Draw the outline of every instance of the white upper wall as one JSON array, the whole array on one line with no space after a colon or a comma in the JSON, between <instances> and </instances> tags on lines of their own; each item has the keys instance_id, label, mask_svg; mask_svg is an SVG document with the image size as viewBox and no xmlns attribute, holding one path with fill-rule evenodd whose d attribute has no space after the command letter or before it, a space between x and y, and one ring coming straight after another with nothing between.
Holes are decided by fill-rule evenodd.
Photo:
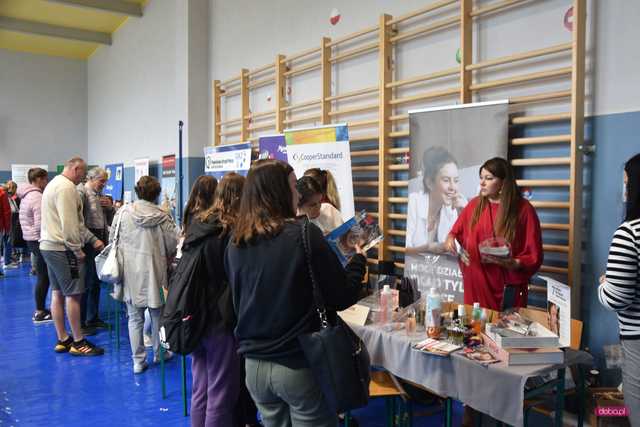
<instances>
[{"instance_id":1,"label":"white upper wall","mask_svg":"<svg viewBox=\"0 0 640 427\"><path fill-rule=\"evenodd\" d=\"M187 88L185 72L186 46L186 9L182 1L164 0L153 0L147 3L142 19L131 18L114 34L112 46L99 48L88 60L88 119L89 161L98 164L122 162L130 166L135 158L146 157L156 160L163 155L177 153L177 125L179 120L186 120L187 110Z\"/></svg>"},{"instance_id":2,"label":"white upper wall","mask_svg":"<svg viewBox=\"0 0 640 427\"><path fill-rule=\"evenodd\" d=\"M10 170L10 164L48 164L49 171L55 171L56 166L74 156L80 155L86 158L87 152L87 66L85 61L66 59L16 52L0 49L0 171Z\"/></svg>"},{"instance_id":3,"label":"white upper wall","mask_svg":"<svg viewBox=\"0 0 640 427\"><path fill-rule=\"evenodd\" d=\"M253 69L274 61L276 54L293 54L319 45L321 36L336 38L376 24L381 13L397 16L426 6L433 0L354 0L348 1L274 0L266 2L251 0L210 0L211 37L210 50L212 80L226 80L239 74L241 68ZM605 1L588 0L587 51L595 60L595 67L587 69L595 79L587 78L587 114L605 114L640 110L640 89L636 76L640 61L636 44L640 37L640 1ZM572 41L571 34L563 25L564 14L573 2L569 0L547 0L535 2L485 18L474 26L474 62ZM396 78L400 79L456 66L455 53L459 45L459 31L452 28L405 43L396 52ZM340 71L334 73L333 92L343 92L377 84L377 52L338 65ZM316 71L293 80L290 101L295 103L320 97L320 73ZM273 110L272 86L256 91L250 102L252 111ZM223 119L240 115L237 98L223 103ZM333 7L341 11L341 21L333 27L328 18ZM549 91L567 88L566 82L550 82ZM554 67L570 66L570 61L552 59ZM501 91L482 92L482 96L499 97ZM499 78L501 71L484 75L480 78ZM512 67L512 72L525 73L533 69ZM509 89L508 93L514 97L519 89Z\"/></svg>"}]
</instances>

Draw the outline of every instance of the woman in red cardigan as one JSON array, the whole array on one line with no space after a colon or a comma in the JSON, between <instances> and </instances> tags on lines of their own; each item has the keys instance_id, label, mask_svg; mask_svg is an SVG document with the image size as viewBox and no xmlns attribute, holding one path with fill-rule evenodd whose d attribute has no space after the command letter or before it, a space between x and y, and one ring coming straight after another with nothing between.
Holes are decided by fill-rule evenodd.
<instances>
[{"instance_id":1,"label":"woman in red cardigan","mask_svg":"<svg viewBox=\"0 0 640 427\"><path fill-rule=\"evenodd\" d=\"M483 307L495 310L501 310L506 285L515 287L515 307L523 307L527 305L527 288L530 277L538 271L543 259L540 224L534 208L527 200L522 197L516 183L513 170L507 161L501 158L494 158L485 162L480 169L480 194L469 202L460 214L450 232L446 243L448 250L454 253L462 253L460 265L463 275L465 304L479 303ZM479 247L482 242L502 238L507 241L511 249L507 255L481 255ZM456 250L456 241L461 245L463 250Z\"/></svg>"}]
</instances>

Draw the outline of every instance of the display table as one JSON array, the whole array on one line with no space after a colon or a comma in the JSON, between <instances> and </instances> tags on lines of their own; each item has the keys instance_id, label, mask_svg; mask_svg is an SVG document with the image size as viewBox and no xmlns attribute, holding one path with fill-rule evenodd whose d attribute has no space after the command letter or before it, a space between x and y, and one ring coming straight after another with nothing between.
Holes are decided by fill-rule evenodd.
<instances>
[{"instance_id":1,"label":"display table","mask_svg":"<svg viewBox=\"0 0 640 427\"><path fill-rule=\"evenodd\" d=\"M556 423L562 424L562 413L564 397L564 371L566 367L580 364L591 365L592 357L586 352L569 350L565 351L565 363L561 365L535 365L507 366L503 363L484 366L467 358L457 351L449 357L440 357L426 354L411 349L412 339L403 331L386 332L376 325L369 324L364 326L350 325L353 329L364 341L370 354L372 365L383 367L396 376L421 386L440 396L456 399L477 410L498 420L514 426L522 426L524 421L524 400L535 394L536 390L528 391L525 395L525 384L530 377L535 377L557 371L558 378L537 389L555 388L557 392L557 411Z\"/></svg>"}]
</instances>

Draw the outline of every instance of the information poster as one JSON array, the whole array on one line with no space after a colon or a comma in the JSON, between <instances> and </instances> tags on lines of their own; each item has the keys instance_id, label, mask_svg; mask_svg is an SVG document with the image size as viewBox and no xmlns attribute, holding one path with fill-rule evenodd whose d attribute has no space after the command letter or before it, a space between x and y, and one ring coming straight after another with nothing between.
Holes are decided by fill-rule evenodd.
<instances>
[{"instance_id":1,"label":"information poster","mask_svg":"<svg viewBox=\"0 0 640 427\"><path fill-rule=\"evenodd\" d=\"M177 196L176 192L177 188L176 171L176 155L168 155L162 157L161 191L160 200L161 207L175 219L176 215L176 204Z\"/></svg>"},{"instance_id":2,"label":"information poster","mask_svg":"<svg viewBox=\"0 0 640 427\"><path fill-rule=\"evenodd\" d=\"M554 333L558 335L561 347L569 347L571 344L571 290L569 286L549 277L543 276L538 276L547 282L547 304L548 328Z\"/></svg>"},{"instance_id":3,"label":"information poster","mask_svg":"<svg viewBox=\"0 0 640 427\"><path fill-rule=\"evenodd\" d=\"M44 164L11 164L12 179L17 185L21 184L28 183L28 173L29 169L36 168L41 168L48 171L48 165Z\"/></svg>"},{"instance_id":4,"label":"information poster","mask_svg":"<svg viewBox=\"0 0 640 427\"><path fill-rule=\"evenodd\" d=\"M121 163L115 164L106 165L105 169L107 173L108 179L103 192L104 194L112 197L114 201L122 201L123 193L123 173L124 165Z\"/></svg>"},{"instance_id":5,"label":"information poster","mask_svg":"<svg viewBox=\"0 0 640 427\"><path fill-rule=\"evenodd\" d=\"M251 156L252 148L250 143L235 144L205 147L204 151L205 163L205 174L214 176L220 181L224 175L231 172L235 172L241 175L246 176L249 170L251 163Z\"/></svg>"},{"instance_id":6,"label":"information poster","mask_svg":"<svg viewBox=\"0 0 640 427\"><path fill-rule=\"evenodd\" d=\"M498 156L506 158L508 145L508 101L493 102L459 105L409 111L410 125L410 177L409 181L405 247L406 246L404 275L418 280L420 291L428 293L430 288L436 287L445 298L458 302L463 302L464 286L458 258L447 253L443 245L451 228L455 223L461 211L471 199L477 196L479 187L479 168L488 159Z\"/></svg>"},{"instance_id":7,"label":"information poster","mask_svg":"<svg viewBox=\"0 0 640 427\"><path fill-rule=\"evenodd\" d=\"M149 176L149 158L143 158L139 159L134 159L134 185L136 185L139 180L142 176Z\"/></svg>"},{"instance_id":8,"label":"information poster","mask_svg":"<svg viewBox=\"0 0 640 427\"><path fill-rule=\"evenodd\" d=\"M310 128L285 130L285 138L287 146L288 163L293 167L297 177L302 177L305 171L312 168L318 168L329 171L334 176L341 204L341 214L344 222L355 216L349 136L347 125L341 124Z\"/></svg>"},{"instance_id":9,"label":"information poster","mask_svg":"<svg viewBox=\"0 0 640 427\"><path fill-rule=\"evenodd\" d=\"M274 159L288 162L286 141L284 135L272 135L268 136L263 136L259 138L259 159Z\"/></svg>"}]
</instances>

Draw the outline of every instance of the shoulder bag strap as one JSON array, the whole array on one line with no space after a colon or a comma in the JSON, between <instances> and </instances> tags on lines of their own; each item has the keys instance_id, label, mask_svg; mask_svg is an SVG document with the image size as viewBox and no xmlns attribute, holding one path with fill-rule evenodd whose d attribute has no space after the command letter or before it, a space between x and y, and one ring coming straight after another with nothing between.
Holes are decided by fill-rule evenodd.
<instances>
[{"instance_id":1,"label":"shoulder bag strap","mask_svg":"<svg viewBox=\"0 0 640 427\"><path fill-rule=\"evenodd\" d=\"M314 273L312 263L312 254L309 229L309 220L305 217L302 229L302 238L305 255L313 290L315 307L320 319L321 328L326 328L329 326L326 313L326 308L323 297Z\"/></svg>"}]
</instances>

